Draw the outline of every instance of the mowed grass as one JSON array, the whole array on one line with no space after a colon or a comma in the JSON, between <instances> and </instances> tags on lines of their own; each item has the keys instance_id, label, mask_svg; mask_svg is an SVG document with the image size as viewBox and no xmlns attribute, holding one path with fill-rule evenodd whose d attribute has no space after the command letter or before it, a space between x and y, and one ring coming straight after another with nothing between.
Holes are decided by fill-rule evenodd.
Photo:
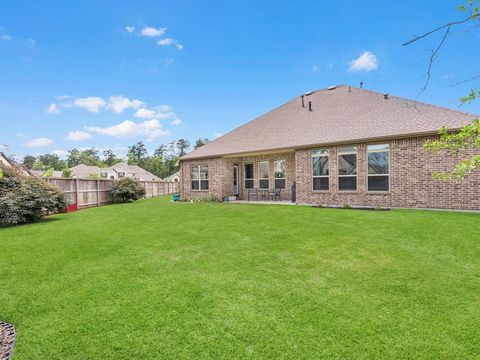
<instances>
[{"instance_id":1,"label":"mowed grass","mask_svg":"<svg viewBox=\"0 0 480 360\"><path fill-rule=\"evenodd\" d=\"M370 359L406 358L413 359L471 359L480 357L480 214L401 210L384 212L285 206L214 204L170 204L165 197L128 204L113 205L54 216L43 223L0 229L0 319L15 324L18 336L14 359L253 359L312 359L325 358Z\"/></svg>"}]
</instances>

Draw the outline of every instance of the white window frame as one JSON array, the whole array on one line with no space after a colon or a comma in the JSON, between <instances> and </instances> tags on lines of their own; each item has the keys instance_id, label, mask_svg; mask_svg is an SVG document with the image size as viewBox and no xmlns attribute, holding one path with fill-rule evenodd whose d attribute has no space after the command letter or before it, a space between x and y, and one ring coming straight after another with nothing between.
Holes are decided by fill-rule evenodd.
<instances>
[{"instance_id":1,"label":"white window frame","mask_svg":"<svg viewBox=\"0 0 480 360\"><path fill-rule=\"evenodd\" d=\"M352 145L350 146L346 146L338 147L337 150L337 180L338 184L337 187L339 192L358 192L358 146L356 145ZM340 175L339 172L340 171L339 160L340 156L345 155L354 155L352 154L356 155L356 161L355 166L356 174L354 175ZM355 190L347 189L340 189L340 178L342 178L343 177L355 177L356 179L356 188ZM346 151L342 152L339 150L343 148L353 148L356 150L354 151Z\"/></svg>"},{"instance_id":2,"label":"white window frame","mask_svg":"<svg viewBox=\"0 0 480 360\"><path fill-rule=\"evenodd\" d=\"M117 172L118 178L126 177L125 176L125 172Z\"/></svg>"},{"instance_id":3,"label":"white window frame","mask_svg":"<svg viewBox=\"0 0 480 360\"><path fill-rule=\"evenodd\" d=\"M312 192L326 192L330 191L330 154L328 149L324 149L320 148L318 149L312 149L311 152L311 161L312 181ZM313 159L319 157L327 157L328 161L328 167L329 175L323 175L315 176L314 173L314 167L313 169L314 164ZM328 178L328 189L326 190L318 190L314 189L314 183L313 179L315 178ZM318 155L314 155L314 151L321 151L322 153Z\"/></svg>"},{"instance_id":4,"label":"white window frame","mask_svg":"<svg viewBox=\"0 0 480 360\"><path fill-rule=\"evenodd\" d=\"M108 173L105 171L101 171L100 174L100 178L105 179L109 178L108 177ZM103 175L104 173L104 177Z\"/></svg>"},{"instance_id":5,"label":"white window frame","mask_svg":"<svg viewBox=\"0 0 480 360\"><path fill-rule=\"evenodd\" d=\"M286 189L286 178L287 180L286 172L286 160L284 159L276 159L278 160L274 160L274 188L279 189ZM276 163L279 162L283 162L284 164L284 169L283 178L277 178L275 168L276 170ZM284 184L285 184L283 188L277 188L276 185L276 180L284 180Z\"/></svg>"},{"instance_id":6,"label":"white window frame","mask_svg":"<svg viewBox=\"0 0 480 360\"><path fill-rule=\"evenodd\" d=\"M253 183L253 187L251 188L247 188L250 189L255 188L255 169L254 162L252 161L244 161L243 165L244 179L244 188L247 189L246 185L246 181L248 180L252 180ZM247 164L251 164L253 169L252 168L252 172L253 178L246 178L245 164L246 166Z\"/></svg>"},{"instance_id":7,"label":"white window frame","mask_svg":"<svg viewBox=\"0 0 480 360\"><path fill-rule=\"evenodd\" d=\"M190 172L191 170L190 179L190 190L193 191L209 191L210 189L209 175L208 165L206 164L192 164L191 167ZM193 173L193 169L194 167L198 167L198 180L192 180L191 175ZM201 179L201 167L206 167L207 169L207 179ZM201 181L205 181L209 182L207 184L208 188L206 189L202 189L201 186ZM197 189L192 189L192 184L194 181L199 183L198 184L199 188Z\"/></svg>"},{"instance_id":8,"label":"white window frame","mask_svg":"<svg viewBox=\"0 0 480 360\"><path fill-rule=\"evenodd\" d=\"M270 187L270 165L268 160L261 160L263 161L259 161L258 169L259 187L260 190L268 190ZM262 163L266 163L267 164L268 174L266 178L262 178L261 175L261 165ZM266 188L262 187L261 186L261 181L264 180L268 180L268 185Z\"/></svg>"},{"instance_id":9,"label":"white window frame","mask_svg":"<svg viewBox=\"0 0 480 360\"><path fill-rule=\"evenodd\" d=\"M367 147L366 165L367 181L366 185L367 191L367 192L374 193L386 193L390 192L391 186L390 178L391 180L390 171L391 168L390 163L390 144L388 143L378 143L373 144L368 144ZM371 153L376 153L379 152L387 152L388 156L388 172L385 174L369 174L368 154ZM388 178L388 190L369 190L368 185L369 187L369 183L368 180L370 176L387 176ZM369 147L373 147L374 146L386 146L389 148L385 149L369 149Z\"/></svg>"}]
</instances>

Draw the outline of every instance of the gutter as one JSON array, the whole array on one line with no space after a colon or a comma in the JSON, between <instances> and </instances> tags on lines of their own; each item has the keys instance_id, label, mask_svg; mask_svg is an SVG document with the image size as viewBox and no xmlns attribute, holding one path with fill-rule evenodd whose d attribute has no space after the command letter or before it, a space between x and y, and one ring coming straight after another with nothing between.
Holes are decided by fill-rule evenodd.
<instances>
[{"instance_id":1,"label":"gutter","mask_svg":"<svg viewBox=\"0 0 480 360\"><path fill-rule=\"evenodd\" d=\"M200 156L189 157L185 158L186 157L179 158L177 162L202 159L221 158L228 158L253 154L261 154L283 152L288 152L297 150L308 149L314 147L320 147L344 145L349 144L353 144L361 142L374 142L421 137L426 136L439 135L439 130L434 131L429 131L387 136L383 136L367 138L363 138L323 143L315 143L311 144L276 148L263 149L230 153L224 153ZM449 129L449 132L457 132L462 128Z\"/></svg>"}]
</instances>

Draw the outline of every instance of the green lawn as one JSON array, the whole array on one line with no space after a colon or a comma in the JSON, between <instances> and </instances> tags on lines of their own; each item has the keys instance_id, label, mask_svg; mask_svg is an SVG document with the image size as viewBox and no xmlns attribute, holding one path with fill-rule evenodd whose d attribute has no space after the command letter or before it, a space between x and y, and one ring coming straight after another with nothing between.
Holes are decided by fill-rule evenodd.
<instances>
[{"instance_id":1,"label":"green lawn","mask_svg":"<svg viewBox=\"0 0 480 360\"><path fill-rule=\"evenodd\" d=\"M0 319L16 325L18 337L13 359L204 359L211 358L314 359L323 358L378 359L399 358L422 359L471 359L480 357L480 214L398 210L381 212L285 206L216 204L170 204L165 197L128 204L112 205L52 217L43 223L0 229Z\"/></svg>"}]
</instances>

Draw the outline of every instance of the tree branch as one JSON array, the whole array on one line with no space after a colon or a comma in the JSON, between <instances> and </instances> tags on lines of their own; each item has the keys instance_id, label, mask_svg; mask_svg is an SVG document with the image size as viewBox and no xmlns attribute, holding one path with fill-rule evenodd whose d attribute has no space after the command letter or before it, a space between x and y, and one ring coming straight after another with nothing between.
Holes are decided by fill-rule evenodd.
<instances>
[{"instance_id":1,"label":"tree branch","mask_svg":"<svg viewBox=\"0 0 480 360\"><path fill-rule=\"evenodd\" d=\"M449 29L452 26L462 24L467 22L477 17L476 15L474 16L470 16L462 20L450 22L437 28L427 32L422 35L418 36L416 36L410 40L402 44L402 46L407 46L434 33L444 29L447 28Z\"/></svg>"},{"instance_id":2,"label":"tree branch","mask_svg":"<svg viewBox=\"0 0 480 360\"><path fill-rule=\"evenodd\" d=\"M417 101L420 96L427 88L431 78L431 71L433 63L437 54L445 42L445 41L451 30L452 26L463 24L467 22L472 20L479 19L479 13L475 13L462 20L454 21L448 23L444 25L438 27L419 36L416 36L410 40L402 44L402 46L407 46L415 42L431 35L437 32L445 29L445 32L439 44L430 57L429 62L428 69L426 74L427 78L419 93L416 97Z\"/></svg>"},{"instance_id":3,"label":"tree branch","mask_svg":"<svg viewBox=\"0 0 480 360\"><path fill-rule=\"evenodd\" d=\"M480 75L476 75L478 76L475 76L471 78L455 83L448 85L448 87L452 87L456 86L473 81L480 78Z\"/></svg>"}]
</instances>

